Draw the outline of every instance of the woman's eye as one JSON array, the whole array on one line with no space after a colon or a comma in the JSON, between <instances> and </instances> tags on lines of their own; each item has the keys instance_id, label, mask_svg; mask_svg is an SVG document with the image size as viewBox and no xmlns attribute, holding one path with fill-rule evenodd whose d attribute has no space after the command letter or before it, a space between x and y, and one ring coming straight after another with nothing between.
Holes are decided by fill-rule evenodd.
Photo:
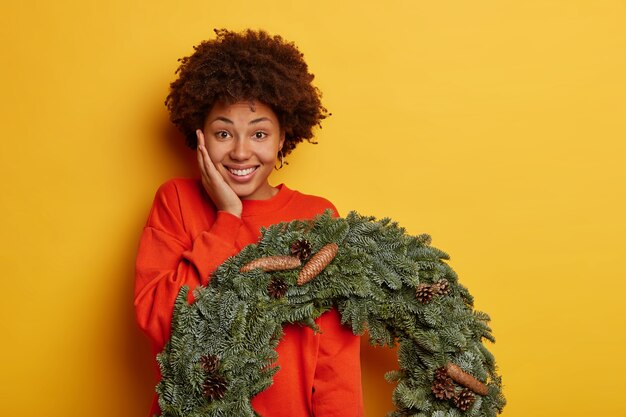
<instances>
[{"instance_id":1,"label":"woman's eye","mask_svg":"<svg viewBox=\"0 0 626 417\"><path fill-rule=\"evenodd\" d=\"M216 137L220 139L225 139L229 137L229 133L226 131L220 131L216 133Z\"/></svg>"},{"instance_id":2,"label":"woman's eye","mask_svg":"<svg viewBox=\"0 0 626 417\"><path fill-rule=\"evenodd\" d=\"M261 131L257 131L256 133L255 131L254 138L257 139L262 139L266 137L267 135L266 133Z\"/></svg>"}]
</instances>

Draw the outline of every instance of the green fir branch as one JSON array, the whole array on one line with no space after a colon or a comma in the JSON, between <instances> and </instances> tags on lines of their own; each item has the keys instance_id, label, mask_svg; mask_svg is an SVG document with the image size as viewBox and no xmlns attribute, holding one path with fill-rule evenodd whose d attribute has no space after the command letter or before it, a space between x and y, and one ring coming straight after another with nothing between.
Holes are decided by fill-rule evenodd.
<instances>
[{"instance_id":1,"label":"green fir branch","mask_svg":"<svg viewBox=\"0 0 626 417\"><path fill-rule=\"evenodd\" d=\"M328 211L310 221L293 221L264 228L258 244L250 245L218 267L208 285L194 289L195 303L188 304L188 287L182 287L174 305L171 338L157 359L163 377L156 388L163 417L179 417L256 416L249 399L270 386L274 375L278 370L276 348L283 334L282 326L287 323L299 323L318 330L314 320L334 306L338 309L342 322L357 335L368 333L373 345L398 346L398 369L388 372L384 378L396 384L392 398L397 408L391 416L450 417L492 417L501 411L505 403L494 357L482 343L483 339L494 341L487 314L473 310L473 298L447 263L448 254L430 245L430 235L411 236L388 217L380 220L351 211L345 218L336 218ZM328 243L337 243L340 249L333 261L313 280L301 286L296 285L299 270L264 272L258 269L241 274L240 267L259 257L290 254L290 245L298 239L307 239L315 253ZM445 366L450 361L488 386L487 396L476 395L476 400L467 411L459 411L450 400L437 399L432 390L436 370ZM220 359L218 373L228 382L223 398L210 399L204 396L203 385L208 375L200 363L202 356L211 354ZM435 294L432 300L417 300L416 287L421 284L432 285L444 278L449 282L448 294ZM268 287L273 277L289 284L285 296L276 299L268 294Z\"/></svg>"}]
</instances>

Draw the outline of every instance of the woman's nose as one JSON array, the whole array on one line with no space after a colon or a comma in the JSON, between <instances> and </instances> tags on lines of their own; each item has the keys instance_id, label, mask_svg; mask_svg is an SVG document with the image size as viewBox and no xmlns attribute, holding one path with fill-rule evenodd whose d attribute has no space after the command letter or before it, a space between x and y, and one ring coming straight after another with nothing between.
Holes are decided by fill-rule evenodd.
<instances>
[{"instance_id":1,"label":"woman's nose","mask_svg":"<svg viewBox=\"0 0 626 417\"><path fill-rule=\"evenodd\" d=\"M250 145L246 139L247 138L239 137L233 141L233 147L231 148L230 155L231 159L240 161L249 159L250 155Z\"/></svg>"}]
</instances>

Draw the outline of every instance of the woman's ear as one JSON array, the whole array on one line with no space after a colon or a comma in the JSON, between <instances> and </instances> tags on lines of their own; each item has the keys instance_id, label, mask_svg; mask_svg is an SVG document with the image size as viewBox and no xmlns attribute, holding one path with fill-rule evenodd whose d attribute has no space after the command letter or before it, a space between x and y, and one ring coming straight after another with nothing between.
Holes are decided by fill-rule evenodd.
<instances>
[{"instance_id":1,"label":"woman's ear","mask_svg":"<svg viewBox=\"0 0 626 417\"><path fill-rule=\"evenodd\" d=\"M279 144L279 150L282 150L283 144L284 146L285 136L285 131L283 130L281 130Z\"/></svg>"}]
</instances>

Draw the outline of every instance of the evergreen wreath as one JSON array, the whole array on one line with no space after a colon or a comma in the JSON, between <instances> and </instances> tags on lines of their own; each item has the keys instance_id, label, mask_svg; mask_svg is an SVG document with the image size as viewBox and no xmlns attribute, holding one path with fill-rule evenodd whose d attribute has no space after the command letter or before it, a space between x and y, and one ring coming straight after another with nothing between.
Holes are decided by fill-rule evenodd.
<instances>
[{"instance_id":1,"label":"evergreen wreath","mask_svg":"<svg viewBox=\"0 0 626 417\"><path fill-rule=\"evenodd\" d=\"M163 376L157 387L162 417L256 416L249 399L270 386L277 370L275 349L283 334L282 324L299 322L316 330L315 319L336 305L344 324L350 326L355 336L369 332L370 344L384 346L399 344L398 355L399 369L385 374L387 381L398 383L392 395L397 409L389 415L428 417L495 416L505 405L494 357L481 342L483 338L494 342L487 314L473 310L473 298L444 260L450 259L447 254L431 246L429 235L411 236L388 218L379 220L352 212L345 218L334 218L329 210L312 220L277 224L263 230L259 243L248 246L218 267L208 284L195 290L195 302L187 304L188 287L182 288L175 302L170 340L157 358Z\"/></svg>"}]
</instances>

